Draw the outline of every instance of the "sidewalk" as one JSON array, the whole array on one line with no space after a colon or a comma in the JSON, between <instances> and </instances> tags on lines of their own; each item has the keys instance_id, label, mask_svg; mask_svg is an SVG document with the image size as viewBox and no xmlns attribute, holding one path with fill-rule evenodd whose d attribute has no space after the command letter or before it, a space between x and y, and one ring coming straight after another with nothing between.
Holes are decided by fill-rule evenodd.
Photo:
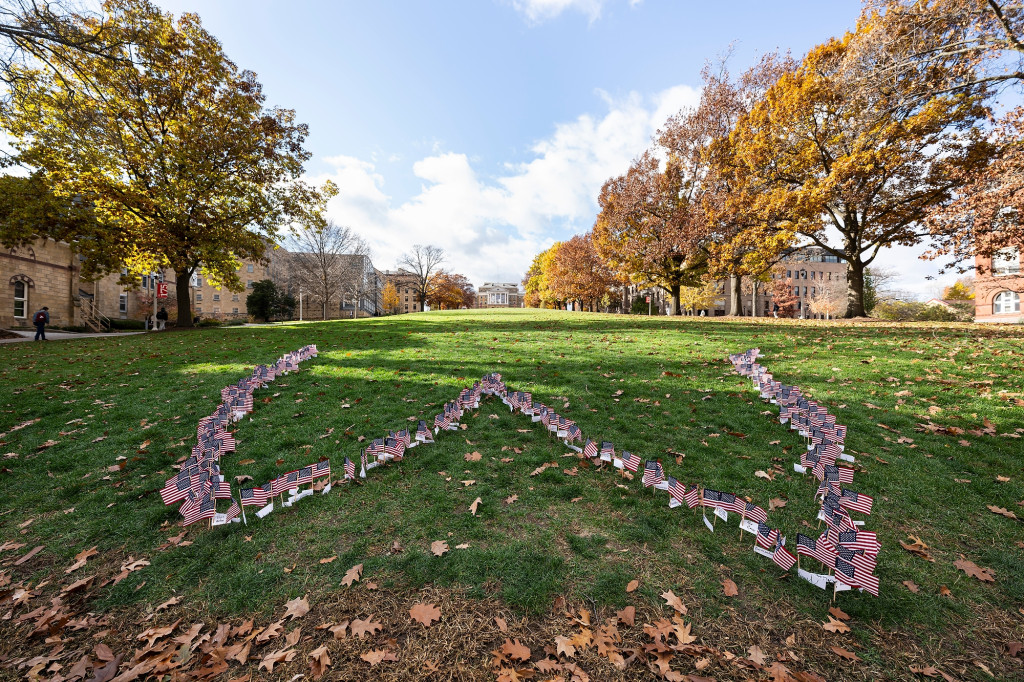
<instances>
[{"instance_id":1,"label":"sidewalk","mask_svg":"<svg viewBox=\"0 0 1024 682\"><path fill-rule=\"evenodd\" d=\"M110 337L119 337L147 333L142 331L130 332L88 333L82 333L59 331L52 331L46 330L46 337L48 341L89 338ZM35 331L7 330L11 333L19 335L20 338L4 339L0 339L0 344L4 344L26 342L30 342L34 341Z\"/></svg>"}]
</instances>

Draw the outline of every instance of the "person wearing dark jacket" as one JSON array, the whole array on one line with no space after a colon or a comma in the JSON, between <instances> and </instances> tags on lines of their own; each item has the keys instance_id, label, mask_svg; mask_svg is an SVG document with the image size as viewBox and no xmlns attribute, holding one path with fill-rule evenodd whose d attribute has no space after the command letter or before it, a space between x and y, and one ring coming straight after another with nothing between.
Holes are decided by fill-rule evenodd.
<instances>
[{"instance_id":1,"label":"person wearing dark jacket","mask_svg":"<svg viewBox=\"0 0 1024 682\"><path fill-rule=\"evenodd\" d=\"M33 322L36 328L36 332L34 340L38 341L40 340L45 341L45 325L50 322L50 318L47 306L44 306L33 315Z\"/></svg>"},{"instance_id":2,"label":"person wearing dark jacket","mask_svg":"<svg viewBox=\"0 0 1024 682\"><path fill-rule=\"evenodd\" d=\"M169 317L168 313L164 307L161 307L156 316L156 329L160 331L164 330Z\"/></svg>"}]
</instances>

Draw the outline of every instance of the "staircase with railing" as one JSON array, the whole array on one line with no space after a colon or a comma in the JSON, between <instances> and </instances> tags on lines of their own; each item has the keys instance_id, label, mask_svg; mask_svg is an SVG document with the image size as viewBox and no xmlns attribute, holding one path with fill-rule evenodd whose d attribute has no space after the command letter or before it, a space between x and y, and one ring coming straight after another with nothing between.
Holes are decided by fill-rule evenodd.
<instances>
[{"instance_id":1,"label":"staircase with railing","mask_svg":"<svg viewBox=\"0 0 1024 682\"><path fill-rule=\"evenodd\" d=\"M83 296L80 300L80 307L82 320L85 325L95 332L100 332L110 329L110 319L100 312L94 300Z\"/></svg>"}]
</instances>

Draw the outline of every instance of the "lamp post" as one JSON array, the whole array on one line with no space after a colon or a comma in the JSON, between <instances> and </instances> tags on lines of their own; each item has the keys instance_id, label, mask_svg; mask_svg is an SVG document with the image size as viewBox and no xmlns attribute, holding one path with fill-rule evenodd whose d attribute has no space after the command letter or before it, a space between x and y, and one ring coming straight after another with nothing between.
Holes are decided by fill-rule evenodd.
<instances>
[{"instance_id":1,"label":"lamp post","mask_svg":"<svg viewBox=\"0 0 1024 682\"><path fill-rule=\"evenodd\" d=\"M300 284L299 291L299 297L300 317L300 321L303 321L303 294L302 287Z\"/></svg>"}]
</instances>

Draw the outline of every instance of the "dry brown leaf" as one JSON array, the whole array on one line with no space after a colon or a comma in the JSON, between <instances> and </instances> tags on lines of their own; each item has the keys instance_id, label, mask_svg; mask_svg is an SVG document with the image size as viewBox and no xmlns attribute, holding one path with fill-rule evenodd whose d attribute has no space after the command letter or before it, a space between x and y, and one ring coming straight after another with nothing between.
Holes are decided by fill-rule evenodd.
<instances>
[{"instance_id":1,"label":"dry brown leaf","mask_svg":"<svg viewBox=\"0 0 1024 682\"><path fill-rule=\"evenodd\" d=\"M769 500L769 511L779 508L786 507L787 501L780 498L773 498Z\"/></svg>"},{"instance_id":2,"label":"dry brown leaf","mask_svg":"<svg viewBox=\"0 0 1024 682\"><path fill-rule=\"evenodd\" d=\"M350 586L354 583L360 581L363 568L363 564L358 564L349 569L344 576L341 582L342 585L346 586Z\"/></svg>"},{"instance_id":3,"label":"dry brown leaf","mask_svg":"<svg viewBox=\"0 0 1024 682\"><path fill-rule=\"evenodd\" d=\"M987 508L992 512L1003 516L1010 519L1016 520L1018 517L1012 512L1004 508L993 505L987 505Z\"/></svg>"},{"instance_id":4,"label":"dry brown leaf","mask_svg":"<svg viewBox=\"0 0 1024 682\"><path fill-rule=\"evenodd\" d=\"M555 639L557 654L566 656L571 658L571 657L575 656L576 650L572 642L572 638L563 636L556 636Z\"/></svg>"},{"instance_id":5,"label":"dry brown leaf","mask_svg":"<svg viewBox=\"0 0 1024 682\"><path fill-rule=\"evenodd\" d=\"M908 580L903 581L902 585L903 584L913 593L918 593L920 590L919 586L914 583L913 581L908 579Z\"/></svg>"},{"instance_id":6,"label":"dry brown leaf","mask_svg":"<svg viewBox=\"0 0 1024 682\"><path fill-rule=\"evenodd\" d=\"M518 500L518 495L514 494L504 499L504 503L507 505L510 505L514 503Z\"/></svg>"},{"instance_id":7,"label":"dry brown leaf","mask_svg":"<svg viewBox=\"0 0 1024 682\"><path fill-rule=\"evenodd\" d=\"M680 598L675 595L673 591L667 591L660 595L666 602L671 607L682 614L687 614L687 607L682 603Z\"/></svg>"},{"instance_id":8,"label":"dry brown leaf","mask_svg":"<svg viewBox=\"0 0 1024 682\"><path fill-rule=\"evenodd\" d=\"M984 582L995 582L994 570L988 568L983 568L964 558L962 558L954 562L955 567L963 571L968 575Z\"/></svg>"},{"instance_id":9,"label":"dry brown leaf","mask_svg":"<svg viewBox=\"0 0 1024 682\"><path fill-rule=\"evenodd\" d=\"M829 609L829 613L836 618L842 621L850 620L850 616L844 612L838 607L832 607Z\"/></svg>"},{"instance_id":10,"label":"dry brown leaf","mask_svg":"<svg viewBox=\"0 0 1024 682\"><path fill-rule=\"evenodd\" d=\"M304 597L291 600L286 603L286 612L282 619L292 618L293 619L306 615L310 608L309 604L305 597Z\"/></svg>"},{"instance_id":11,"label":"dry brown leaf","mask_svg":"<svg viewBox=\"0 0 1024 682\"><path fill-rule=\"evenodd\" d=\"M638 588L639 584L638 580L634 579L629 582L626 587L626 592L629 593L634 592Z\"/></svg>"},{"instance_id":12,"label":"dry brown leaf","mask_svg":"<svg viewBox=\"0 0 1024 682\"><path fill-rule=\"evenodd\" d=\"M823 628L827 631L839 633L845 633L850 631L850 627L845 623L830 616L829 617L829 621L823 624Z\"/></svg>"},{"instance_id":13,"label":"dry brown leaf","mask_svg":"<svg viewBox=\"0 0 1024 682\"><path fill-rule=\"evenodd\" d=\"M615 613L616 614L618 621L627 626L633 626L635 623L635 606L630 605Z\"/></svg>"},{"instance_id":14,"label":"dry brown leaf","mask_svg":"<svg viewBox=\"0 0 1024 682\"><path fill-rule=\"evenodd\" d=\"M449 551L449 547L446 541L436 541L431 544L431 551L434 555L439 557L443 555Z\"/></svg>"},{"instance_id":15,"label":"dry brown leaf","mask_svg":"<svg viewBox=\"0 0 1024 682\"><path fill-rule=\"evenodd\" d=\"M365 635L372 635L383 626L378 622L373 622L373 617L371 613L365 620L355 619L352 622L350 627L352 636L361 638Z\"/></svg>"},{"instance_id":16,"label":"dry brown leaf","mask_svg":"<svg viewBox=\"0 0 1024 682\"><path fill-rule=\"evenodd\" d=\"M283 629L283 624L284 620L282 619L267 626L255 639L255 643L259 645L263 644L280 635L280 634Z\"/></svg>"},{"instance_id":17,"label":"dry brown leaf","mask_svg":"<svg viewBox=\"0 0 1024 682\"><path fill-rule=\"evenodd\" d=\"M515 659L521 661L528 661L532 654L529 648L521 644L518 638L514 641L506 639L500 648L501 653L511 659Z\"/></svg>"},{"instance_id":18,"label":"dry brown leaf","mask_svg":"<svg viewBox=\"0 0 1024 682\"><path fill-rule=\"evenodd\" d=\"M361 659L367 662L372 666L374 666L384 661L398 661L397 656L391 651L384 649L378 649L360 655Z\"/></svg>"},{"instance_id":19,"label":"dry brown leaf","mask_svg":"<svg viewBox=\"0 0 1024 682\"><path fill-rule=\"evenodd\" d=\"M288 633L285 637L285 644L286 648L293 646L298 643L299 639L301 636L301 627L297 627Z\"/></svg>"},{"instance_id":20,"label":"dry brown leaf","mask_svg":"<svg viewBox=\"0 0 1024 682\"><path fill-rule=\"evenodd\" d=\"M320 564L327 564L331 563L337 559L337 555L336 555L321 559L319 561Z\"/></svg>"},{"instance_id":21,"label":"dry brown leaf","mask_svg":"<svg viewBox=\"0 0 1024 682\"><path fill-rule=\"evenodd\" d=\"M349 625L349 621L346 620L336 625L333 625L328 628L336 640L344 640L346 637L346 630Z\"/></svg>"},{"instance_id":22,"label":"dry brown leaf","mask_svg":"<svg viewBox=\"0 0 1024 682\"><path fill-rule=\"evenodd\" d=\"M476 516L478 507L482 503L482 499L479 497L477 497L470 506L471 515Z\"/></svg>"},{"instance_id":23,"label":"dry brown leaf","mask_svg":"<svg viewBox=\"0 0 1024 682\"><path fill-rule=\"evenodd\" d=\"M410 615L412 619L417 621L425 626L429 627L433 621L440 619L441 613L440 609L433 604L421 603L416 603L410 610Z\"/></svg>"},{"instance_id":24,"label":"dry brown leaf","mask_svg":"<svg viewBox=\"0 0 1024 682\"><path fill-rule=\"evenodd\" d=\"M279 663L285 662L289 662L294 659L298 652L293 649L284 649L267 654L259 664L258 669L266 668L268 673L272 673L274 666Z\"/></svg>"},{"instance_id":25,"label":"dry brown leaf","mask_svg":"<svg viewBox=\"0 0 1024 682\"><path fill-rule=\"evenodd\" d=\"M482 457L481 453L475 451L471 453L466 453L464 456L465 461L470 462L479 461Z\"/></svg>"},{"instance_id":26,"label":"dry brown leaf","mask_svg":"<svg viewBox=\"0 0 1024 682\"><path fill-rule=\"evenodd\" d=\"M315 681L324 675L331 662L326 645L323 645L310 652L310 675Z\"/></svg>"},{"instance_id":27,"label":"dry brown leaf","mask_svg":"<svg viewBox=\"0 0 1024 682\"><path fill-rule=\"evenodd\" d=\"M65 570L65 574L69 574L82 567L85 566L88 559L98 554L97 545L91 548L83 551L75 555L76 562L67 569Z\"/></svg>"},{"instance_id":28,"label":"dry brown leaf","mask_svg":"<svg viewBox=\"0 0 1024 682\"><path fill-rule=\"evenodd\" d=\"M748 650L748 658L759 666L763 666L765 662L765 657L760 647L755 644L750 646Z\"/></svg>"},{"instance_id":29,"label":"dry brown leaf","mask_svg":"<svg viewBox=\"0 0 1024 682\"><path fill-rule=\"evenodd\" d=\"M839 656L847 660L853 661L857 661L862 660L856 654L841 647L834 646L830 649Z\"/></svg>"},{"instance_id":30,"label":"dry brown leaf","mask_svg":"<svg viewBox=\"0 0 1024 682\"><path fill-rule=\"evenodd\" d=\"M505 619L500 617L495 617L495 622L500 631L504 633L508 631L507 623Z\"/></svg>"},{"instance_id":31,"label":"dry brown leaf","mask_svg":"<svg viewBox=\"0 0 1024 682\"><path fill-rule=\"evenodd\" d=\"M738 596L738 589L736 583L730 579L726 577L722 582L724 596L729 597Z\"/></svg>"},{"instance_id":32,"label":"dry brown leaf","mask_svg":"<svg viewBox=\"0 0 1024 682\"><path fill-rule=\"evenodd\" d=\"M909 538L914 542L908 544L900 541L900 545L906 550L927 561L932 562L936 560L927 552L928 546L918 537L910 534Z\"/></svg>"},{"instance_id":33,"label":"dry brown leaf","mask_svg":"<svg viewBox=\"0 0 1024 682\"><path fill-rule=\"evenodd\" d=\"M181 601L181 597L176 596L169 599L165 602L161 604L156 607L155 611L158 612L169 607L177 604Z\"/></svg>"}]
</instances>

